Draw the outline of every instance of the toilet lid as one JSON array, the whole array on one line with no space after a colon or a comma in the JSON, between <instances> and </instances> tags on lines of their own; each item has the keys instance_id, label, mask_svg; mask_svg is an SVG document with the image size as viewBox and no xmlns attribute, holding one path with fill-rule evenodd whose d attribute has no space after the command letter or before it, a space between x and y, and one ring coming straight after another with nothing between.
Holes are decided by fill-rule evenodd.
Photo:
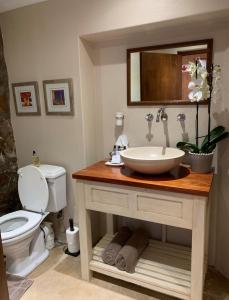
<instances>
[{"instance_id":1,"label":"toilet lid","mask_svg":"<svg viewBox=\"0 0 229 300\"><path fill-rule=\"evenodd\" d=\"M31 166L31 165L20 169L18 183L18 189L20 200L22 204L24 209L29 210L36 212L45 212L48 205L49 195L48 185L46 179L42 173L39 169L39 167Z\"/></svg>"}]
</instances>

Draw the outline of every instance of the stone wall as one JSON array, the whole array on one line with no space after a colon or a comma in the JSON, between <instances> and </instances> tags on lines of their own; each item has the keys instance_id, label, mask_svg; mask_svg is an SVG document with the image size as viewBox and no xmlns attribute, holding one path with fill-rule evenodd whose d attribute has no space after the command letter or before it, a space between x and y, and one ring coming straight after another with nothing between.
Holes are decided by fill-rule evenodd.
<instances>
[{"instance_id":1,"label":"stone wall","mask_svg":"<svg viewBox=\"0 0 229 300\"><path fill-rule=\"evenodd\" d=\"M15 145L12 126L10 119L9 92L8 81L8 77L7 70L4 57L3 44L1 30L0 33L0 214L2 214L19 209L20 209L20 202L18 197L17 186L17 161Z\"/></svg>"}]
</instances>

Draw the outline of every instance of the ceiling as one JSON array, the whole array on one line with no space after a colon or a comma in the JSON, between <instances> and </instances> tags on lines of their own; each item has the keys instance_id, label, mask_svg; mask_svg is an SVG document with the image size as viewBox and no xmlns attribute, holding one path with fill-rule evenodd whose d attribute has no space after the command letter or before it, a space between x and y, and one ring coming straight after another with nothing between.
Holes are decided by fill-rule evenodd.
<instances>
[{"instance_id":1,"label":"ceiling","mask_svg":"<svg viewBox=\"0 0 229 300\"><path fill-rule=\"evenodd\" d=\"M15 9L21 7L22 7L33 4L46 1L48 0L0 0L0 13Z\"/></svg>"}]
</instances>

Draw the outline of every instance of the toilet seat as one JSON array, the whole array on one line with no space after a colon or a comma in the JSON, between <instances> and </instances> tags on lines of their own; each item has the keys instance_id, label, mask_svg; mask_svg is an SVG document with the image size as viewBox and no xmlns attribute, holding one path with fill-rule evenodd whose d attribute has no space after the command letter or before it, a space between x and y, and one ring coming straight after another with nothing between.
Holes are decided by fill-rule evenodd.
<instances>
[{"instance_id":1,"label":"toilet seat","mask_svg":"<svg viewBox=\"0 0 229 300\"><path fill-rule=\"evenodd\" d=\"M20 210L5 215L1 217L0 216L0 221L1 237L3 241L6 240L12 239L23 234L36 226L40 223L42 219L42 215L41 214L27 211ZM14 221L11 224L10 221ZM17 224L17 226L14 230L14 228ZM10 225L15 225L13 227Z\"/></svg>"}]
</instances>

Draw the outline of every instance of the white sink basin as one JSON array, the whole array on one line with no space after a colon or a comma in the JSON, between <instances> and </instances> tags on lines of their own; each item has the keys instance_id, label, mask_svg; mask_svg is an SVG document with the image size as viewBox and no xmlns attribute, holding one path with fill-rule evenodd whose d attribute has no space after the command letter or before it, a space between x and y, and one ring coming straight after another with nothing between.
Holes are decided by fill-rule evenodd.
<instances>
[{"instance_id":1,"label":"white sink basin","mask_svg":"<svg viewBox=\"0 0 229 300\"><path fill-rule=\"evenodd\" d=\"M170 170L179 165L182 161L185 154L184 151L180 150L176 148L164 147L137 147L133 148L129 148L120 152L120 154L125 165L132 169L141 173L148 174L159 174L164 173Z\"/></svg>"}]
</instances>

